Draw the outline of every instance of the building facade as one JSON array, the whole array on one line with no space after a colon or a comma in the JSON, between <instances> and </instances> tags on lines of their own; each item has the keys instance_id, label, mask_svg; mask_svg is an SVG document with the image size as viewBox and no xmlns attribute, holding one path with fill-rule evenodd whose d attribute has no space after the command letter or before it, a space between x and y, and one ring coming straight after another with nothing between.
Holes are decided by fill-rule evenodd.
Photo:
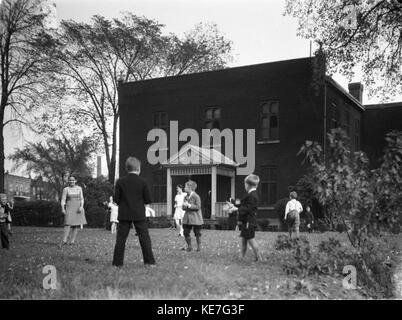
<instances>
[{"instance_id":1,"label":"building facade","mask_svg":"<svg viewBox=\"0 0 402 320\"><path fill-rule=\"evenodd\" d=\"M11 174L7 172L5 175L5 192L9 201L14 200L14 201L35 200L57 200L57 194L49 183L45 181L40 177L36 179Z\"/></svg>"},{"instance_id":2,"label":"building facade","mask_svg":"<svg viewBox=\"0 0 402 320\"><path fill-rule=\"evenodd\" d=\"M303 58L193 74L126 83L121 84L119 90L120 120L120 175L124 174L124 162L127 157L134 155L142 161L142 175L152 188L153 201L162 206L167 202L167 180L166 169L159 164L151 165L147 159L148 150L156 142L147 140L148 131L155 128L163 129L167 133L168 139L166 149L168 156L172 156L170 148L170 121L178 121L178 132L188 128L195 129L202 137L202 129L229 129L233 132L237 129L255 129L255 173L261 177L259 216L274 217L273 207L278 200L288 196L289 190L306 173L306 167L302 162L302 157L297 155L305 140L317 141L325 147L325 138L330 129L337 127L343 127L349 136L352 150L362 150L362 123L365 110L361 100L363 87L358 83L350 84L348 92L333 80L323 74L317 74L316 62L315 58ZM173 177L172 184L184 183L188 178L193 178L199 185L198 192L206 205L204 210L208 212L211 181L207 176ZM225 181L226 177L218 177L216 201L222 203L231 195L230 184ZM235 197L241 197L244 191L243 180L245 175L235 175ZM243 133L244 154L247 149L247 139ZM223 141L218 147L227 156ZM188 142L179 140L178 145L179 149Z\"/></svg>"}]
</instances>

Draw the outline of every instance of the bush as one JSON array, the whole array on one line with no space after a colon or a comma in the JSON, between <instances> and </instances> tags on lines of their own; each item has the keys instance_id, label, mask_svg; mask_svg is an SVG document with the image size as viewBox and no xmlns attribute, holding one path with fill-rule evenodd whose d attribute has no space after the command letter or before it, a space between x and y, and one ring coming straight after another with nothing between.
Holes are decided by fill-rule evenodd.
<instances>
[{"instance_id":1,"label":"bush","mask_svg":"<svg viewBox=\"0 0 402 320\"><path fill-rule=\"evenodd\" d=\"M149 228L168 228L172 227L172 220L166 217L153 217L147 219Z\"/></svg>"},{"instance_id":2,"label":"bush","mask_svg":"<svg viewBox=\"0 0 402 320\"><path fill-rule=\"evenodd\" d=\"M287 227L286 223L284 219L285 211L287 203L289 200L288 198L284 198L282 199L281 199L275 204L274 209L280 222L280 230L283 231L287 231Z\"/></svg>"},{"instance_id":3,"label":"bush","mask_svg":"<svg viewBox=\"0 0 402 320\"><path fill-rule=\"evenodd\" d=\"M326 232L330 231L330 226L322 219L318 219L316 223L316 224L315 228L320 232Z\"/></svg>"},{"instance_id":4,"label":"bush","mask_svg":"<svg viewBox=\"0 0 402 320\"><path fill-rule=\"evenodd\" d=\"M92 206L87 209L86 213L87 227L94 228L103 228L105 227L106 219L106 211L103 207L97 206Z\"/></svg>"},{"instance_id":5,"label":"bush","mask_svg":"<svg viewBox=\"0 0 402 320\"><path fill-rule=\"evenodd\" d=\"M63 224L63 215L62 215L60 203L56 201L49 201L39 200L37 201L27 201L19 202L15 203L14 208L12 214L13 225L20 226L59 226Z\"/></svg>"},{"instance_id":6,"label":"bush","mask_svg":"<svg viewBox=\"0 0 402 320\"><path fill-rule=\"evenodd\" d=\"M257 222L257 227L259 231L270 231L270 223L268 219L258 219Z\"/></svg>"},{"instance_id":7,"label":"bush","mask_svg":"<svg viewBox=\"0 0 402 320\"><path fill-rule=\"evenodd\" d=\"M289 236L285 235L279 235L275 243L275 249L278 250L289 250L294 249L297 242L297 240L295 239L290 239Z\"/></svg>"},{"instance_id":8,"label":"bush","mask_svg":"<svg viewBox=\"0 0 402 320\"><path fill-rule=\"evenodd\" d=\"M390 250L386 250L384 244L379 243L375 245L367 245L363 255L363 259L353 250L348 249L342 246L339 240L333 238L323 241L319 244L317 252L312 252L310 245L307 239L303 237L297 240L289 240L288 236L280 235L277 240L275 246L276 250L290 250L291 254L284 262L283 267L286 273L298 276L303 279L308 276L317 275L326 275L336 277L341 277L343 272L344 267L350 265L356 267L358 287L371 297L376 298L390 298L393 294L393 265L396 264L390 256ZM396 260L397 254L393 258Z\"/></svg>"}]
</instances>

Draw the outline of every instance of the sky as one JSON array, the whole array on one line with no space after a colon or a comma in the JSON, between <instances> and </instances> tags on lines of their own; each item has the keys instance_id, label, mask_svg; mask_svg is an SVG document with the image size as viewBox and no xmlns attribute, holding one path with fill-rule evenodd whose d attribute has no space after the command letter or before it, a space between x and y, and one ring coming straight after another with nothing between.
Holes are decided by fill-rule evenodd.
<instances>
[{"instance_id":1,"label":"sky","mask_svg":"<svg viewBox=\"0 0 402 320\"><path fill-rule=\"evenodd\" d=\"M297 23L295 19L283 15L286 0L55 0L58 20L67 19L73 19L77 21L88 21L93 15L98 14L111 18L118 16L125 11L132 12L137 15L154 19L166 26L166 31L175 33L179 35L189 30L196 24L200 22L209 22L216 23L220 31L233 42L233 48L234 60L231 67L282 60L306 57L310 56L310 44L309 40L296 37ZM27 131L9 127L5 133L5 149L6 155L13 152L14 148L23 146L26 140L31 138ZM333 77L345 88L347 88L347 80L339 76ZM6 161L6 170L12 170L11 161ZM363 103L372 102L368 100L366 95ZM361 79L353 79L354 82Z\"/></svg>"}]
</instances>

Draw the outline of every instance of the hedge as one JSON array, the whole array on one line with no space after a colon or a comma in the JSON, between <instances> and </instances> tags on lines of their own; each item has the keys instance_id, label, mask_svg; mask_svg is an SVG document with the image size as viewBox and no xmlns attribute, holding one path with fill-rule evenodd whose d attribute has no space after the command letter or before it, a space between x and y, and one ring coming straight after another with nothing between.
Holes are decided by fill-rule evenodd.
<instances>
[{"instance_id":1,"label":"hedge","mask_svg":"<svg viewBox=\"0 0 402 320\"><path fill-rule=\"evenodd\" d=\"M38 200L36 201L24 201L15 203L12 213L12 224L16 226L37 226L41 227L56 226L62 226L64 222L64 217L61 211L61 206L59 202L55 201L50 201ZM100 206L86 207L87 227L95 228L105 227L105 219L106 211Z\"/></svg>"}]
</instances>

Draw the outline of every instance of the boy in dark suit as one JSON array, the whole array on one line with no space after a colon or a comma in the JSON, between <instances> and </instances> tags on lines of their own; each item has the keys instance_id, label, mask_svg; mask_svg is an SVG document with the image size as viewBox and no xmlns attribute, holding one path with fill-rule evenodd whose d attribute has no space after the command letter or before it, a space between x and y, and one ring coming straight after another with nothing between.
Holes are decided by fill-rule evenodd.
<instances>
[{"instance_id":1,"label":"boy in dark suit","mask_svg":"<svg viewBox=\"0 0 402 320\"><path fill-rule=\"evenodd\" d=\"M185 212L183 219L183 223L184 235L186 242L188 246L186 250L189 252L192 251L192 247L190 233L192 229L195 235L197 244L197 251L201 251L201 229L203 224L203 220L201 206L201 201L199 195L195 191L197 187L196 182L189 180L185 185L185 191L187 195L184 200L183 209Z\"/></svg>"},{"instance_id":2,"label":"boy in dark suit","mask_svg":"<svg viewBox=\"0 0 402 320\"><path fill-rule=\"evenodd\" d=\"M125 164L128 175L120 179L116 182L113 199L115 203L119 206L118 213L118 219L119 223L117 229L117 233L113 259L113 266L119 267L123 265L126 240L129 234L130 227L133 223L138 236L142 251L144 264L147 265L155 265L155 261L152 250L151 240L149 235L147 222L145 212L145 205L150 205L151 201L148 187L145 181L139 177L141 163L136 157L129 157Z\"/></svg>"},{"instance_id":3,"label":"boy in dark suit","mask_svg":"<svg viewBox=\"0 0 402 320\"><path fill-rule=\"evenodd\" d=\"M257 227L257 217L258 197L257 188L260 180L258 176L253 174L249 174L245 179L244 184L247 194L241 201L239 207L231 206L230 212L238 211L238 218L240 226L241 248L241 258L244 258L247 250L247 245L249 244L253 251L255 256L255 261L262 261L262 257L259 251L258 245L255 239L255 231Z\"/></svg>"}]
</instances>

